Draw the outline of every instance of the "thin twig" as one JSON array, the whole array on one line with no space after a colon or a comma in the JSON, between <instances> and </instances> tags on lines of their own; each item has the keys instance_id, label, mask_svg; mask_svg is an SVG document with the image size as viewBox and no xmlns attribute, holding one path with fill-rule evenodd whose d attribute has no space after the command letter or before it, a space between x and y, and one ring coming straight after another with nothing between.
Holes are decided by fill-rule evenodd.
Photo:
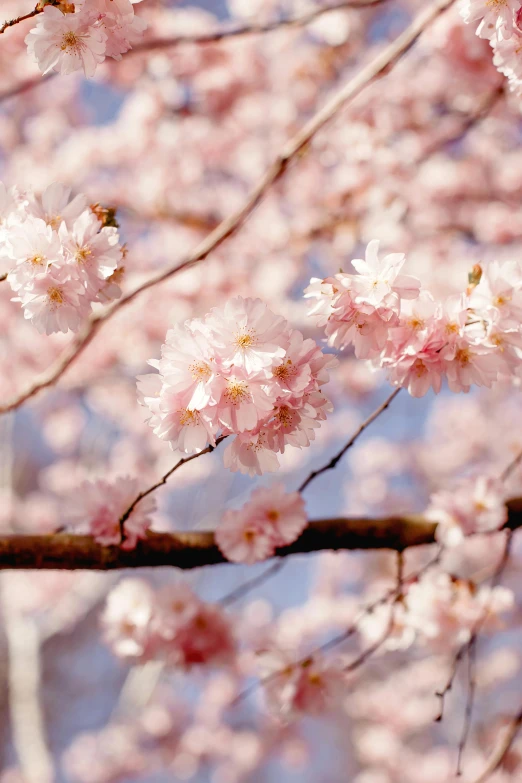
<instances>
[{"instance_id":1,"label":"thin twig","mask_svg":"<svg viewBox=\"0 0 522 783\"><path fill-rule=\"evenodd\" d=\"M482 613L471 630L470 638L458 648L448 680L444 688L435 694L440 700L440 712L435 721L441 721L443 716L445 697L452 687L460 663L467 654L468 658L468 691L464 724L462 736L458 746L457 775L461 775L461 762L470 729L476 684L474 675L476 650L479 635L490 613L493 588L499 584L509 560L513 536L513 526L506 528L506 537L502 555L493 574L490 584L491 591Z\"/></svg>"},{"instance_id":2,"label":"thin twig","mask_svg":"<svg viewBox=\"0 0 522 783\"><path fill-rule=\"evenodd\" d=\"M225 607L240 600L257 587L263 584L281 571L285 564L285 560L279 560L263 572L239 585L216 602Z\"/></svg>"},{"instance_id":3,"label":"thin twig","mask_svg":"<svg viewBox=\"0 0 522 783\"><path fill-rule=\"evenodd\" d=\"M222 435L216 439L215 446L210 445L199 452L187 457L182 458L154 484L145 490L139 493L123 514L119 520L120 531L121 535L121 544L125 539L125 523L136 506L139 502L160 487L166 484L167 480L181 467L185 464L205 454L210 453L228 436Z\"/></svg>"},{"instance_id":4,"label":"thin twig","mask_svg":"<svg viewBox=\"0 0 522 783\"><path fill-rule=\"evenodd\" d=\"M298 28L306 26L325 14L336 10L355 9L362 9L381 4L386 0L343 0L331 4L318 7L308 12L298 16L276 19L263 23L248 23L232 26L224 26L218 29L203 33L198 33L146 40L136 45L127 53L127 57L133 53L140 53L169 48L186 44L193 44L202 45L216 43L227 39L267 33L286 28Z\"/></svg>"},{"instance_id":5,"label":"thin twig","mask_svg":"<svg viewBox=\"0 0 522 783\"><path fill-rule=\"evenodd\" d=\"M475 636L471 642L468 649L468 662L467 695L462 733L459 741L457 757L457 768L456 772L457 776L462 776L462 759L471 728L474 702L476 688L475 667L477 636Z\"/></svg>"},{"instance_id":6,"label":"thin twig","mask_svg":"<svg viewBox=\"0 0 522 783\"><path fill-rule=\"evenodd\" d=\"M359 427L342 449L325 465L319 469L311 473L300 486L298 491L303 492L306 488L316 477L329 470L335 468L339 461L364 431L379 415L385 411L400 391L402 387L397 387L386 399Z\"/></svg>"},{"instance_id":7,"label":"thin twig","mask_svg":"<svg viewBox=\"0 0 522 783\"><path fill-rule=\"evenodd\" d=\"M499 477L501 481L506 481L514 470L516 469L522 460L522 449L511 461L502 472Z\"/></svg>"},{"instance_id":8,"label":"thin twig","mask_svg":"<svg viewBox=\"0 0 522 783\"><path fill-rule=\"evenodd\" d=\"M309 654L296 661L293 666L297 667L309 665L318 654L323 654L347 641L358 631L361 620L380 606L387 604L392 598L396 603L399 593L396 586L387 591L377 599L363 607L356 618L345 631L335 636L315 649ZM372 645L361 653L357 658L345 667L345 671L353 671L370 657L386 640L389 636L393 626L393 614L392 614L384 635ZM283 674L284 670L277 670L256 681L239 693L232 703L233 707L242 701L259 687L267 684ZM437 564L440 558L440 550L436 558L430 561L417 572L406 578L403 582L410 584L418 580L428 569Z\"/></svg>"},{"instance_id":9,"label":"thin twig","mask_svg":"<svg viewBox=\"0 0 522 783\"><path fill-rule=\"evenodd\" d=\"M227 218L190 254L180 263L159 272L115 303L102 314L92 317L70 346L52 367L41 375L34 383L18 396L0 407L0 413L15 409L42 390L54 384L90 343L102 324L110 319L117 311L131 302L140 294L165 281L181 271L190 268L203 260L238 230L264 198L269 190L285 173L291 162L299 160L316 134L372 82L390 71L391 67L407 52L424 30L452 4L455 0L437 0L434 4L418 15L411 25L334 95L332 99L308 121L300 131L290 139L243 204L237 211Z\"/></svg>"},{"instance_id":10,"label":"thin twig","mask_svg":"<svg viewBox=\"0 0 522 783\"><path fill-rule=\"evenodd\" d=\"M36 87L44 84L58 75L56 71L50 73L29 78L17 83L11 87L0 93L0 103L6 100L16 97L29 91Z\"/></svg>"},{"instance_id":11,"label":"thin twig","mask_svg":"<svg viewBox=\"0 0 522 783\"><path fill-rule=\"evenodd\" d=\"M503 77L502 80L494 89L490 91L476 109L465 116L461 126L457 132L435 141L422 152L421 156L415 160L415 166L417 167L428 159L446 145L459 141L483 120L488 117L500 101L505 95L505 80Z\"/></svg>"},{"instance_id":12,"label":"thin twig","mask_svg":"<svg viewBox=\"0 0 522 783\"><path fill-rule=\"evenodd\" d=\"M35 9L28 13L6 22L0 27L0 34L3 34L8 28L13 26L19 23L42 13L43 9L37 6Z\"/></svg>"}]
</instances>

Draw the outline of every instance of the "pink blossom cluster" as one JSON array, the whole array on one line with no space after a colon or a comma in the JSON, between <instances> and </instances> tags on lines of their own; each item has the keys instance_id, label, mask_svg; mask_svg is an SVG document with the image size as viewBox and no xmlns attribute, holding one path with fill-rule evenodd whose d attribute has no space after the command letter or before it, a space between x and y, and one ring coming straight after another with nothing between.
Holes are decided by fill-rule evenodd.
<instances>
[{"instance_id":1,"label":"pink blossom cluster","mask_svg":"<svg viewBox=\"0 0 522 783\"><path fill-rule=\"evenodd\" d=\"M498 628L500 621L499 615L510 610L515 602L512 590L499 585L492 587L486 585L478 586L468 580L455 577L443 570L432 570L419 579L404 587L403 600L390 604L383 604L373 611L364 615L359 624L360 631L367 644L372 645L384 639L383 648L387 650L405 649L416 643L438 652L444 652L468 641L479 620L483 631Z\"/></svg>"},{"instance_id":2,"label":"pink blossom cluster","mask_svg":"<svg viewBox=\"0 0 522 783\"><path fill-rule=\"evenodd\" d=\"M436 536L438 541L447 546L454 546L460 544L466 536L499 530L507 521L506 494L504 483L499 479L483 475L460 482L458 486L451 489L439 491L432 495L426 514L427 518L437 523Z\"/></svg>"},{"instance_id":3,"label":"pink blossom cluster","mask_svg":"<svg viewBox=\"0 0 522 783\"><path fill-rule=\"evenodd\" d=\"M477 36L489 41L494 53L493 62L500 72L507 77L510 89L518 93L522 93L522 4L517 0L460 0L460 14L466 23L478 24L476 31Z\"/></svg>"},{"instance_id":4,"label":"pink blossom cluster","mask_svg":"<svg viewBox=\"0 0 522 783\"><path fill-rule=\"evenodd\" d=\"M94 75L97 65L102 63L107 56L121 61L121 55L129 50L141 37L146 25L144 21L135 15L133 5L137 0L77 0L73 3L66 0L62 0L59 4L46 4L41 15L37 19L36 25L28 34L25 39L29 53L44 74L53 70L65 75L83 68L84 75L89 77Z\"/></svg>"},{"instance_id":5,"label":"pink blossom cluster","mask_svg":"<svg viewBox=\"0 0 522 783\"><path fill-rule=\"evenodd\" d=\"M288 652L277 649L258 652L257 657L260 679L265 682L264 689L267 705L272 713L283 720L290 720L302 715L324 715L338 707L347 695L348 675L344 669L343 659L318 653L307 659L296 662Z\"/></svg>"},{"instance_id":6,"label":"pink blossom cluster","mask_svg":"<svg viewBox=\"0 0 522 783\"><path fill-rule=\"evenodd\" d=\"M307 525L307 518L304 501L298 492L286 493L283 485L274 485L254 490L250 499L241 509L226 511L216 532L216 542L220 550L227 559L234 562L252 563L271 557L277 547L288 545L297 539Z\"/></svg>"},{"instance_id":7,"label":"pink blossom cluster","mask_svg":"<svg viewBox=\"0 0 522 783\"><path fill-rule=\"evenodd\" d=\"M341 273L323 280L313 278L304 295L316 300L310 312L325 329L329 344L341 349L353 344L356 357L370 359L375 367L386 369L391 384L406 388L413 397L423 396L431 387L438 394L444 377L453 392L468 392L472 385L491 387L497 380L519 374L522 367L522 266L516 262L490 263L484 270L476 264L471 275L469 288L462 295L450 296L443 302L437 302L429 292L421 289L420 280L399 274L405 260L404 254L390 254L379 260L377 240L372 240L367 247L365 260L355 259L352 264L358 274Z\"/></svg>"},{"instance_id":8,"label":"pink blossom cluster","mask_svg":"<svg viewBox=\"0 0 522 783\"><path fill-rule=\"evenodd\" d=\"M114 225L104 225L106 219L103 211L96 205L88 206L85 196L80 194L71 199L71 189L54 182L39 197L30 191L21 193L0 183L0 256L14 264L6 278L24 310L24 315L41 333L68 332L77 330L96 302L106 303L122 295L118 283L123 273L124 250L120 244L118 230Z\"/></svg>"},{"instance_id":9,"label":"pink blossom cluster","mask_svg":"<svg viewBox=\"0 0 522 783\"><path fill-rule=\"evenodd\" d=\"M102 621L106 640L116 655L125 658L140 660L162 659L172 666L186 668L196 665L232 664L235 656L235 644L229 620L223 610L217 605L205 603L186 585L181 583L164 586L155 591L146 581L130 578L122 581L109 594Z\"/></svg>"},{"instance_id":10,"label":"pink blossom cluster","mask_svg":"<svg viewBox=\"0 0 522 783\"><path fill-rule=\"evenodd\" d=\"M236 436L225 450L224 463L227 468L251 475L277 471L279 464L277 453L284 453L286 446L305 447L314 439L316 429L333 407L320 389L329 379L328 370L337 365L337 360L324 354L312 339L305 339L300 331L291 328L285 319L274 314L261 300L239 296L228 301L223 308L214 308L204 319L192 319L168 331L160 359L148 361L159 372L138 377L139 400L150 412L148 420L156 435L170 443L172 448L188 453L199 452L209 445L214 446L219 433Z\"/></svg>"},{"instance_id":11,"label":"pink blossom cluster","mask_svg":"<svg viewBox=\"0 0 522 783\"><path fill-rule=\"evenodd\" d=\"M103 480L85 481L76 489L67 509L66 523L76 534L91 535L102 545L120 545L124 549L134 549L139 539L144 539L151 524L150 515L156 510L156 503L152 495L146 496L137 503L123 523L119 522L135 501L139 493L139 480L128 477L120 477L110 483Z\"/></svg>"}]
</instances>

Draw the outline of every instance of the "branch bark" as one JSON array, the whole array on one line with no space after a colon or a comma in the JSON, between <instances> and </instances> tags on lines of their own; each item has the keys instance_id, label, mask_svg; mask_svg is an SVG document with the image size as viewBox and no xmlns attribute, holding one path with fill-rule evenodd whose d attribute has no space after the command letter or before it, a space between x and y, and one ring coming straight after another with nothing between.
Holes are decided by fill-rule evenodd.
<instances>
[{"instance_id":1,"label":"branch bark","mask_svg":"<svg viewBox=\"0 0 522 783\"><path fill-rule=\"evenodd\" d=\"M61 533L49 535L12 535L0 537L0 570L15 569L48 570L110 570L132 568L170 566L186 570L227 562L216 545L213 532L207 531L172 533L150 533L145 541L140 541L135 549L127 551L115 546L102 546L89 536L78 536ZM363 550L386 549L401 551L411 547L435 543L436 524L428 521L420 515L407 515L376 518L337 518L312 521L297 541L291 545L277 550L276 556L281 557L327 550ZM515 530L522 526L522 497L507 501L508 514L507 529Z\"/></svg>"},{"instance_id":2,"label":"branch bark","mask_svg":"<svg viewBox=\"0 0 522 783\"><path fill-rule=\"evenodd\" d=\"M15 398L0 407L0 414L17 408L40 391L53 385L91 342L102 325L107 321L121 308L127 305L142 293L165 281L181 271L192 267L204 260L230 237L235 234L265 197L269 191L283 176L291 163L300 159L317 133L370 84L375 80L389 72L390 68L406 53L426 28L448 8L455 0L436 0L436 2L418 15L411 25L337 92L327 104L320 110L289 140L240 208L219 224L194 251L178 264L164 269L124 296L102 314L92 317L55 364L36 379L33 384Z\"/></svg>"}]
</instances>

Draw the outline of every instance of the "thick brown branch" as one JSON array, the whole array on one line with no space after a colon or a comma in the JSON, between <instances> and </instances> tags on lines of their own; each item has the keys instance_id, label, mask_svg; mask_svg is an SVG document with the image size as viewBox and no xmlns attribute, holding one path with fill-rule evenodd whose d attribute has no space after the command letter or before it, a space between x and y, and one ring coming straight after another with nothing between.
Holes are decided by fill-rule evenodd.
<instances>
[{"instance_id":1,"label":"thick brown branch","mask_svg":"<svg viewBox=\"0 0 522 783\"><path fill-rule=\"evenodd\" d=\"M233 214L220 223L194 251L178 264L163 270L129 293L102 314L92 318L55 364L45 372L28 388L18 396L0 407L0 414L15 409L41 390L54 384L90 343L102 324L111 318L114 313L131 302L141 293L165 281L182 270L190 268L203 260L230 237L235 234L264 198L273 185L281 179L292 162L300 159L314 137L327 124L354 98L376 79L388 72L392 65L400 59L424 31L455 0L437 0L433 5L423 11L405 31L352 79L319 111L309 121L294 137L290 139L241 207Z\"/></svg>"},{"instance_id":2,"label":"thick brown branch","mask_svg":"<svg viewBox=\"0 0 522 783\"><path fill-rule=\"evenodd\" d=\"M102 546L88 536L78 536L60 533L51 535L13 535L0 537L0 569L13 569L110 570L128 568L171 566L183 569L189 569L226 562L214 541L214 533L207 531L171 533L152 533L133 550L126 551L114 546ZM291 545L277 550L278 558L324 550L361 550L386 549L401 551L407 548L435 543L436 525L419 515L386 517L378 519L356 518L340 518L312 521L297 541ZM508 501L508 521L506 527L512 530L522 527L522 497Z\"/></svg>"}]
</instances>

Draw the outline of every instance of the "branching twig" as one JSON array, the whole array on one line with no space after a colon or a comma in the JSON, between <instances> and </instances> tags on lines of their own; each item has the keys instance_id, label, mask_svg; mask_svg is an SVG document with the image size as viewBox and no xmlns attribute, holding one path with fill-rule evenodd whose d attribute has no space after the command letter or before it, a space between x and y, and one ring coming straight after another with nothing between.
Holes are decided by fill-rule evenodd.
<instances>
[{"instance_id":1,"label":"branching twig","mask_svg":"<svg viewBox=\"0 0 522 783\"><path fill-rule=\"evenodd\" d=\"M300 486L298 490L301 493L316 477L329 470L334 469L339 461L364 431L381 413L385 411L400 391L402 387L397 387L386 399L359 427L342 449L325 465L319 469L311 473Z\"/></svg>"},{"instance_id":2,"label":"branching twig","mask_svg":"<svg viewBox=\"0 0 522 783\"><path fill-rule=\"evenodd\" d=\"M342 0L327 5L323 5L299 16L276 19L265 23L248 23L232 26L224 26L218 29L203 33L190 34L164 38L158 38L141 42L133 47L126 55L170 48L185 44L195 44L200 45L216 43L227 39L267 33L286 28L298 28L303 27L311 23L321 16L332 11L347 9L361 9L381 4L386 0Z\"/></svg>"},{"instance_id":3,"label":"branching twig","mask_svg":"<svg viewBox=\"0 0 522 783\"><path fill-rule=\"evenodd\" d=\"M216 602L225 607L226 607L244 597L254 589L267 581L281 571L285 564L285 560L279 560L260 574L246 581L228 593Z\"/></svg>"},{"instance_id":4,"label":"branching twig","mask_svg":"<svg viewBox=\"0 0 522 783\"><path fill-rule=\"evenodd\" d=\"M228 436L222 435L216 439L216 446L209 445L201 451L190 456L182 458L168 471L164 474L160 480L145 490L139 493L123 514L119 521L121 537L121 542L125 541L125 523L136 506L140 501L152 493L161 486L166 484L167 480L181 467L185 464L205 454L210 453Z\"/></svg>"},{"instance_id":5,"label":"branching twig","mask_svg":"<svg viewBox=\"0 0 522 783\"><path fill-rule=\"evenodd\" d=\"M468 689L464 723L462 735L458 747L457 770L458 777L462 774L461 763L464 750L466 745L470 730L476 685L475 674L475 665L476 649L479 635L489 615L492 596L490 592L483 611L471 630L470 637L465 643L460 646L456 653L448 681L442 691L435 693L440 700L440 712L435 721L441 721L443 714L445 697L452 687L460 663L467 654L468 658ZM491 590L498 585L506 568L510 555L513 533L513 526L507 526L505 544L500 560L491 579L490 586Z\"/></svg>"},{"instance_id":6,"label":"branching twig","mask_svg":"<svg viewBox=\"0 0 522 783\"><path fill-rule=\"evenodd\" d=\"M456 772L457 776L462 776L462 759L471 728L474 702L476 688L475 667L477 636L474 636L468 647L468 667L467 690L467 695L462 733L459 741L457 757L457 768Z\"/></svg>"},{"instance_id":7,"label":"branching twig","mask_svg":"<svg viewBox=\"0 0 522 783\"><path fill-rule=\"evenodd\" d=\"M26 14L6 22L0 26L0 34L3 34L8 28L13 26L19 23L42 13L43 8L37 7L30 12Z\"/></svg>"},{"instance_id":8,"label":"branching twig","mask_svg":"<svg viewBox=\"0 0 522 783\"><path fill-rule=\"evenodd\" d=\"M388 73L391 67L405 54L426 28L452 4L455 0L437 0L434 4L418 15L411 25L346 84L337 93L324 107L315 114L295 136L291 138L239 209L225 220L188 256L178 264L161 271L123 297L102 314L90 319L71 345L51 368L45 372L28 388L18 396L0 407L0 413L15 409L42 390L55 383L91 342L101 325L112 317L114 313L134 300L138 295L163 282L182 270L190 268L204 259L238 230L263 199L274 184L280 180L292 162L300 158L318 132L326 125L354 98L376 79Z\"/></svg>"}]
</instances>

